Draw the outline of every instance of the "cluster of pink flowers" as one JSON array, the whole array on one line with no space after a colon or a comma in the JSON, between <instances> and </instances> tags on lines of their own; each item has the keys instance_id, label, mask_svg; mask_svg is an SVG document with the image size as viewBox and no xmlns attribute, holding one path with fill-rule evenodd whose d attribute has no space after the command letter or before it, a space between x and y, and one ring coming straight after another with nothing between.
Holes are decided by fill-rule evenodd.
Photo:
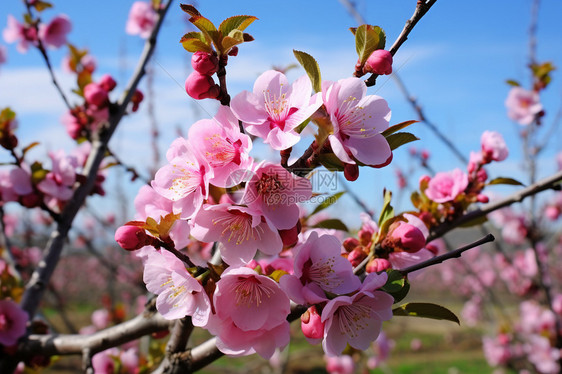
<instances>
[{"instance_id":1,"label":"cluster of pink flowers","mask_svg":"<svg viewBox=\"0 0 562 374\"><path fill-rule=\"evenodd\" d=\"M126 25L126 32L131 35L139 35L140 37L145 39L149 37L157 20L157 13L150 2L140 1L135 1L131 7Z\"/></svg>"},{"instance_id":2,"label":"cluster of pink flowers","mask_svg":"<svg viewBox=\"0 0 562 374\"><path fill-rule=\"evenodd\" d=\"M7 25L3 32L3 38L8 43L13 43L17 42L17 50L22 53L26 53L30 44L37 46L40 39L44 46L51 48L59 48L65 44L67 40L66 37L73 27L67 15L62 14L53 18L48 24L40 23L38 27L27 24L21 24L13 15L8 15Z\"/></svg>"}]
</instances>

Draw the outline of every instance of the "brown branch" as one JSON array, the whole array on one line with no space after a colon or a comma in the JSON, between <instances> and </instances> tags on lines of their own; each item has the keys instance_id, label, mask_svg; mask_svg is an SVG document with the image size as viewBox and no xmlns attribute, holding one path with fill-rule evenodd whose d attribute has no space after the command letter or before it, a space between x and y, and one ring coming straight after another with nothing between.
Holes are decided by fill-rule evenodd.
<instances>
[{"instance_id":1,"label":"brown branch","mask_svg":"<svg viewBox=\"0 0 562 374\"><path fill-rule=\"evenodd\" d=\"M433 6L437 0L418 0L414 13L410 19L406 23L402 31L389 50L390 53L394 56L403 43L408 39L408 36L418 22L429 10ZM372 74L365 82L368 87L375 85L378 74Z\"/></svg>"}]
</instances>

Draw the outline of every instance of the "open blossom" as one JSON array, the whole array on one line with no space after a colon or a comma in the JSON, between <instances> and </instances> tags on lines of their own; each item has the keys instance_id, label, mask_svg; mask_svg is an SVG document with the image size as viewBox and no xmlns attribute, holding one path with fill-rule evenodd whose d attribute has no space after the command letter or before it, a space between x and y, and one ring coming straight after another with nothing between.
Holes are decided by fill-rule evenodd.
<instances>
[{"instance_id":1,"label":"open blossom","mask_svg":"<svg viewBox=\"0 0 562 374\"><path fill-rule=\"evenodd\" d=\"M190 127L188 138L190 143L207 161L213 171L213 176L209 181L214 185L221 187L231 187L241 182L232 177L237 170L244 170L251 169L253 159L248 155L253 145L249 136L240 132L238 121L227 106L221 106L213 119L204 119L196 122Z\"/></svg>"},{"instance_id":2,"label":"open blossom","mask_svg":"<svg viewBox=\"0 0 562 374\"><path fill-rule=\"evenodd\" d=\"M46 195L46 203L50 206L56 205L57 201L64 202L71 198L73 191L73 186L76 180L76 168L79 166L76 157L70 155L66 155L63 149L55 152L48 152L52 162L52 169L41 182L37 185L38 189Z\"/></svg>"},{"instance_id":3,"label":"open blossom","mask_svg":"<svg viewBox=\"0 0 562 374\"><path fill-rule=\"evenodd\" d=\"M47 46L51 48L59 48L64 45L67 41L66 35L71 31L72 25L68 16L61 14L52 19L49 24L39 24L39 37L43 43Z\"/></svg>"},{"instance_id":4,"label":"open blossom","mask_svg":"<svg viewBox=\"0 0 562 374\"><path fill-rule=\"evenodd\" d=\"M222 259L231 266L237 266L245 264L252 260L258 249L268 255L276 255L282 250L283 244L277 230L271 228L260 215L245 207L228 204L220 204L216 205L204 205L192 220L193 227L190 233L197 239L204 242L212 242L217 241L222 244L221 253Z\"/></svg>"},{"instance_id":5,"label":"open blossom","mask_svg":"<svg viewBox=\"0 0 562 374\"><path fill-rule=\"evenodd\" d=\"M6 28L3 31L3 38L7 43L11 43L18 42L17 47L18 52L23 53L27 52L30 42L33 46L37 44L37 30L33 27L21 24L16 18L11 15L8 15Z\"/></svg>"},{"instance_id":6,"label":"open blossom","mask_svg":"<svg viewBox=\"0 0 562 374\"><path fill-rule=\"evenodd\" d=\"M188 141L183 138L178 138L172 144L167 153L167 158L169 163L158 170L152 183L154 190L165 198L174 202L174 213L181 213L181 218L189 218L203 205L203 200L207 198L209 190L209 180L212 176L212 172L209 169L209 165L197 152L193 151Z\"/></svg>"},{"instance_id":7,"label":"open blossom","mask_svg":"<svg viewBox=\"0 0 562 374\"><path fill-rule=\"evenodd\" d=\"M481 137L481 146L483 154L487 156L487 158L496 161L502 161L506 159L508 155L508 150L504 140L501 134L497 132L491 131L484 131Z\"/></svg>"},{"instance_id":8,"label":"open blossom","mask_svg":"<svg viewBox=\"0 0 562 374\"><path fill-rule=\"evenodd\" d=\"M370 273L366 277L360 290L352 296L339 296L327 302L322 313L322 320L325 324L323 347L325 353L330 356L340 355L348 344L354 348L361 350L366 350L378 336L381 330L382 322L392 318L392 305L394 301L393 297L386 293L377 289L383 286L387 280L387 273Z\"/></svg>"},{"instance_id":9,"label":"open blossom","mask_svg":"<svg viewBox=\"0 0 562 374\"><path fill-rule=\"evenodd\" d=\"M126 26L126 32L131 35L138 35L142 38L148 38L152 31L157 20L157 13L149 2L137 1L132 4Z\"/></svg>"},{"instance_id":10,"label":"open blossom","mask_svg":"<svg viewBox=\"0 0 562 374\"><path fill-rule=\"evenodd\" d=\"M322 104L320 96L317 94L311 97L312 87L308 76L302 76L290 86L285 75L277 71L270 70L260 75L254 84L253 92L244 91L233 98L231 105L232 111L237 118L242 121L248 133L262 138L266 144L277 150L282 150L293 146L300 140L300 136L295 130L298 126L310 117Z\"/></svg>"},{"instance_id":11,"label":"open blossom","mask_svg":"<svg viewBox=\"0 0 562 374\"><path fill-rule=\"evenodd\" d=\"M428 198L438 203L444 203L452 201L468 187L468 176L458 168L448 172L439 172L429 181L428 188L424 191Z\"/></svg>"},{"instance_id":12,"label":"open blossom","mask_svg":"<svg viewBox=\"0 0 562 374\"><path fill-rule=\"evenodd\" d=\"M308 179L296 176L289 172L280 165L267 162L263 162L257 166L253 176L247 184L242 203L261 214L273 224L278 229L291 229L296 225L299 218L300 212L297 203L306 201L311 197L312 191L311 183Z\"/></svg>"},{"instance_id":13,"label":"open blossom","mask_svg":"<svg viewBox=\"0 0 562 374\"><path fill-rule=\"evenodd\" d=\"M392 153L388 143L381 132L388 128L391 112L386 101L381 97L374 95L366 96L367 86L360 78L348 78L334 82L324 82L322 89L323 100L333 126L333 133L328 137L332 150L339 159L345 163L355 164L354 158L362 163L373 166L382 166L391 161Z\"/></svg>"},{"instance_id":14,"label":"open blossom","mask_svg":"<svg viewBox=\"0 0 562 374\"><path fill-rule=\"evenodd\" d=\"M529 125L534 121L536 117L543 109L542 105L539 100L539 96L537 92L533 91L529 91L521 87L512 87L505 102L508 111L507 113L508 117L522 125Z\"/></svg>"},{"instance_id":15,"label":"open blossom","mask_svg":"<svg viewBox=\"0 0 562 374\"><path fill-rule=\"evenodd\" d=\"M326 371L330 374L350 374L354 373L355 369L355 364L353 358L349 355L344 355L340 356L325 356L324 358L326 362Z\"/></svg>"},{"instance_id":16,"label":"open blossom","mask_svg":"<svg viewBox=\"0 0 562 374\"><path fill-rule=\"evenodd\" d=\"M209 325L209 331L217 336L217 348L226 354L238 356L257 353L266 358L270 358L277 348L282 348L287 345L290 339L290 331L289 324L286 318L290 310L290 302L288 298L275 281L268 277L257 274L254 270L245 267L239 268L230 267L221 275L221 279L217 283L213 298L216 314Z\"/></svg>"},{"instance_id":17,"label":"open blossom","mask_svg":"<svg viewBox=\"0 0 562 374\"><path fill-rule=\"evenodd\" d=\"M306 242L294 248L296 253L294 261L294 274L282 276L279 283L292 300L300 304L313 304L322 302L326 300L325 292L337 294L346 294L357 290L361 285L359 278L354 274L351 263L341 256L341 242L332 235L319 235L315 232L311 232Z\"/></svg>"},{"instance_id":18,"label":"open blossom","mask_svg":"<svg viewBox=\"0 0 562 374\"><path fill-rule=\"evenodd\" d=\"M8 299L0 300L0 344L7 346L15 344L19 338L25 334L26 330L26 326L28 319L28 314L23 310L13 301Z\"/></svg>"},{"instance_id":19,"label":"open blossom","mask_svg":"<svg viewBox=\"0 0 562 374\"><path fill-rule=\"evenodd\" d=\"M165 319L177 319L188 315L192 317L192 321L195 326L205 326L208 321L211 310L210 301L201 284L187 272L184 263L168 251L162 250L159 252L155 251L149 254L145 264L143 279L149 291L158 295L156 306L158 310Z\"/></svg>"}]
</instances>

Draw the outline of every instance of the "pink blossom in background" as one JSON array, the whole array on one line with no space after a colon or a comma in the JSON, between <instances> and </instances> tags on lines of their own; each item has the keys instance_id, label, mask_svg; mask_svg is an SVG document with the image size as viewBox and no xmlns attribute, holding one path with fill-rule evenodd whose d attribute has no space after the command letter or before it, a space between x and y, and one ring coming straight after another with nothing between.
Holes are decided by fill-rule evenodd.
<instances>
[{"instance_id":1,"label":"pink blossom in background","mask_svg":"<svg viewBox=\"0 0 562 374\"><path fill-rule=\"evenodd\" d=\"M361 285L360 279L354 274L351 263L341 256L342 249L340 240L330 235L324 235L318 236L317 232L312 232L305 243L298 245L294 248L295 255L294 262L294 275L283 275L279 281L281 286L291 299L299 304L313 304L322 302L327 299L325 292L336 294L346 294L358 290Z\"/></svg>"},{"instance_id":2,"label":"pink blossom in background","mask_svg":"<svg viewBox=\"0 0 562 374\"><path fill-rule=\"evenodd\" d=\"M298 126L310 117L322 104L320 95L316 94L311 97L312 86L308 76L302 76L290 86L285 75L277 71L271 70L260 75L254 84L253 92L244 91L233 98L231 105L232 111L237 118L242 121L247 132L261 138L274 149L281 150L291 147L300 140L300 136L295 130Z\"/></svg>"},{"instance_id":3,"label":"pink blossom in background","mask_svg":"<svg viewBox=\"0 0 562 374\"><path fill-rule=\"evenodd\" d=\"M126 32L131 35L138 35L142 38L148 38L150 35L156 23L158 17L156 12L150 3L151 2L137 1L132 4L126 26Z\"/></svg>"},{"instance_id":4,"label":"pink blossom in background","mask_svg":"<svg viewBox=\"0 0 562 374\"><path fill-rule=\"evenodd\" d=\"M45 194L45 203L56 210L58 202L64 202L70 199L72 195L74 182L76 181L76 169L78 166L77 159L74 157L66 154L63 150L61 150L54 152L48 152L52 162L52 166L51 170L41 182L37 186L38 189Z\"/></svg>"},{"instance_id":5,"label":"pink blossom in background","mask_svg":"<svg viewBox=\"0 0 562 374\"><path fill-rule=\"evenodd\" d=\"M108 310L104 308L105 309L99 309L94 311L91 316L92 322L96 329L100 330L105 328L110 324L111 320L111 316Z\"/></svg>"},{"instance_id":6,"label":"pink blossom in background","mask_svg":"<svg viewBox=\"0 0 562 374\"><path fill-rule=\"evenodd\" d=\"M560 359L561 355L560 349L551 346L549 339L547 337L538 335L531 335L529 338L525 346L525 350L528 355L529 361L534 364L537 370L542 374L558 374L560 371L560 366L558 360Z\"/></svg>"},{"instance_id":7,"label":"pink blossom in background","mask_svg":"<svg viewBox=\"0 0 562 374\"><path fill-rule=\"evenodd\" d=\"M126 373L135 374L139 373L139 357L137 348L133 347L120 352L120 356L121 363L123 367L126 371Z\"/></svg>"},{"instance_id":8,"label":"pink blossom in background","mask_svg":"<svg viewBox=\"0 0 562 374\"><path fill-rule=\"evenodd\" d=\"M67 41L67 34L72 30L72 25L68 16L63 14L61 14L52 19L49 24L39 24L39 37L44 45L50 48L59 48L64 45Z\"/></svg>"},{"instance_id":9,"label":"pink blossom in background","mask_svg":"<svg viewBox=\"0 0 562 374\"><path fill-rule=\"evenodd\" d=\"M29 318L27 313L19 307L20 306L13 301L8 299L0 300L0 343L6 346L10 346L16 343L19 338L25 334L26 330L26 325Z\"/></svg>"},{"instance_id":10,"label":"pink blossom in background","mask_svg":"<svg viewBox=\"0 0 562 374\"><path fill-rule=\"evenodd\" d=\"M311 183L308 179L296 176L289 172L278 164L274 164L269 162L263 162L256 166L254 174L246 186L245 192L242 198L242 204L246 204L249 208L261 214L278 229L290 229L294 227L299 219L300 213L298 204L307 201L312 196L312 188Z\"/></svg>"},{"instance_id":11,"label":"pink blossom in background","mask_svg":"<svg viewBox=\"0 0 562 374\"><path fill-rule=\"evenodd\" d=\"M326 362L326 371L330 374L353 374L355 370L355 364L352 357L349 355L333 356L329 356L325 355L324 358Z\"/></svg>"},{"instance_id":12,"label":"pink blossom in background","mask_svg":"<svg viewBox=\"0 0 562 374\"><path fill-rule=\"evenodd\" d=\"M539 96L537 92L533 91L529 91L521 87L512 87L508 94L508 96L505 101L505 105L507 109L507 114L510 119L522 125L529 125L534 121L536 117L543 109L542 105L539 100Z\"/></svg>"},{"instance_id":13,"label":"pink blossom in background","mask_svg":"<svg viewBox=\"0 0 562 374\"><path fill-rule=\"evenodd\" d=\"M429 182L428 187L425 191L426 196L430 199L438 203L444 203L452 201L468 187L468 176L458 168L448 172L438 172Z\"/></svg>"},{"instance_id":14,"label":"pink blossom in background","mask_svg":"<svg viewBox=\"0 0 562 374\"><path fill-rule=\"evenodd\" d=\"M169 319L176 319L184 317L188 315L192 317L193 326L204 326L207 324L211 310L210 301L201 284L188 273L183 262L168 251L162 250L159 252L155 251L149 254L145 264L143 280L146 284L147 290L158 295L156 303L157 308L164 318Z\"/></svg>"},{"instance_id":15,"label":"pink blossom in background","mask_svg":"<svg viewBox=\"0 0 562 374\"><path fill-rule=\"evenodd\" d=\"M394 348L395 342L389 339L382 330L378 337L372 345L373 352L373 356L369 357L367 363L367 367L372 370L380 366L388 359L390 355L390 351Z\"/></svg>"},{"instance_id":16,"label":"pink blossom in background","mask_svg":"<svg viewBox=\"0 0 562 374\"><path fill-rule=\"evenodd\" d=\"M188 136L189 142L208 162L213 171L213 176L209 181L214 185L221 187L231 187L241 182L234 173L239 170L244 171L252 167L253 160L249 154L252 147L252 142L249 136L241 133L239 129L238 121L228 106L221 106L213 119L204 119L196 122L190 127Z\"/></svg>"},{"instance_id":17,"label":"pink blossom in background","mask_svg":"<svg viewBox=\"0 0 562 374\"><path fill-rule=\"evenodd\" d=\"M481 321L483 305L482 300L479 296L473 296L470 300L466 302L461 312L461 316L463 321L466 325L470 327L474 327Z\"/></svg>"},{"instance_id":18,"label":"pink blossom in background","mask_svg":"<svg viewBox=\"0 0 562 374\"><path fill-rule=\"evenodd\" d=\"M481 137L481 146L483 154L487 156L490 159L496 161L502 161L506 159L508 155L508 149L506 144L501 134L497 132L491 131L484 131Z\"/></svg>"},{"instance_id":19,"label":"pink blossom in background","mask_svg":"<svg viewBox=\"0 0 562 374\"><path fill-rule=\"evenodd\" d=\"M543 307L536 302L530 300L526 300L520 303L520 319L518 327L521 331L530 334L544 334L550 336L555 332L556 316L552 311Z\"/></svg>"},{"instance_id":20,"label":"pink blossom in background","mask_svg":"<svg viewBox=\"0 0 562 374\"><path fill-rule=\"evenodd\" d=\"M35 27L30 27L26 25L21 24L16 18L11 15L8 15L6 28L3 31L3 38L7 43L11 43L18 42L16 47L19 53L24 53L28 51L29 44L36 45L37 43L37 33Z\"/></svg>"},{"instance_id":21,"label":"pink blossom in background","mask_svg":"<svg viewBox=\"0 0 562 374\"><path fill-rule=\"evenodd\" d=\"M373 166L381 166L390 162L392 155L390 147L381 132L388 128L391 112L386 101L381 97L374 95L366 96L367 88L363 80L356 78L348 78L333 82L323 82L322 89L323 101L333 126L333 133L328 138L334 154L344 163L355 164L354 158L365 164Z\"/></svg>"},{"instance_id":22,"label":"pink blossom in background","mask_svg":"<svg viewBox=\"0 0 562 374\"><path fill-rule=\"evenodd\" d=\"M116 363L114 359L115 358L119 357L119 349L115 348L110 348L110 349L100 352L96 354L92 357L92 364L95 374L114 374L116 367Z\"/></svg>"},{"instance_id":23,"label":"pink blossom in background","mask_svg":"<svg viewBox=\"0 0 562 374\"><path fill-rule=\"evenodd\" d=\"M262 216L245 207L228 204L220 204L216 205L204 205L192 219L192 226L191 235L202 242L213 242L217 241L222 244L221 253L222 259L231 266L239 266L247 264L255 255L258 249L263 253L272 256L282 251L283 244L277 230L272 228L263 220Z\"/></svg>"},{"instance_id":24,"label":"pink blossom in background","mask_svg":"<svg viewBox=\"0 0 562 374\"><path fill-rule=\"evenodd\" d=\"M394 301L393 297L383 291L375 291L387 282L387 273L369 273L365 279L359 292L351 296L339 296L328 301L322 312L322 320L325 324L325 331L323 343L324 352L330 356L340 355L348 344L357 349L364 350L377 338L381 330L382 322L392 318L392 305Z\"/></svg>"},{"instance_id":25,"label":"pink blossom in background","mask_svg":"<svg viewBox=\"0 0 562 374\"><path fill-rule=\"evenodd\" d=\"M509 339L506 335L500 334L499 336L494 338L490 337L483 337L483 348L485 357L487 361L490 366L497 366L502 365L507 363L512 356L511 351L509 345Z\"/></svg>"}]
</instances>

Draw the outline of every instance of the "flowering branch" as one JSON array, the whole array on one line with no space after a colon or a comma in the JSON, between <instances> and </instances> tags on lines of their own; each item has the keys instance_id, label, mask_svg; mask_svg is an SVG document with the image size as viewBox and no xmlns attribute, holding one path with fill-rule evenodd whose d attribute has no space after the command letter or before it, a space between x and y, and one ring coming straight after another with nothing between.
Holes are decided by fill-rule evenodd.
<instances>
[{"instance_id":1,"label":"flowering branch","mask_svg":"<svg viewBox=\"0 0 562 374\"><path fill-rule=\"evenodd\" d=\"M417 23L429 10L433 6L437 0L418 0L414 13L410 19L406 23L402 31L390 49L389 52L394 56L400 47L408 38L409 33L411 32ZM375 85L378 74L372 74L365 82L368 87Z\"/></svg>"}]
</instances>

